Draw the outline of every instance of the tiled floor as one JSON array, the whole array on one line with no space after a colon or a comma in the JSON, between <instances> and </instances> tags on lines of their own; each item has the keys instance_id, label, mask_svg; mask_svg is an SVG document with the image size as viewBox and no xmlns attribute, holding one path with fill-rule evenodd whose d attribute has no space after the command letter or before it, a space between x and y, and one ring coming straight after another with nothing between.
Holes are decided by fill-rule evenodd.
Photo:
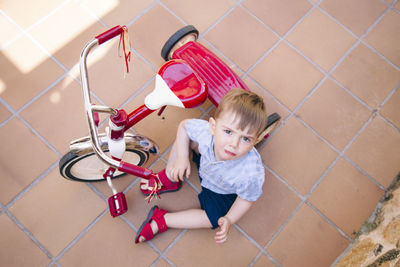
<instances>
[{"instance_id":1,"label":"tiled floor","mask_svg":"<svg viewBox=\"0 0 400 267\"><path fill-rule=\"evenodd\" d=\"M294 266L333 266L350 245L357 230L373 209L389 184L400 170L400 3L396 0L204 0L200 1L156 0L61 0L23 1L1 0L0 6L0 136L2 143L0 158L0 266ZM68 150L69 141L88 134L84 116L77 63L84 44L94 36L117 24L127 24L134 49L132 71L124 80L122 59L118 58L117 41L111 41L95 52L90 63L91 85L97 102L130 110L142 103L144 96L153 89L155 72L163 62L160 56L161 46L174 31L187 24L194 24L201 32L199 41L217 54L237 72L251 89L264 97L270 112L279 112L283 122L260 151L265 165L267 176L263 195L244 218L231 229L228 242L222 246L214 243L212 230L170 230L146 244L134 245L133 236L152 205L147 204L138 190L138 179L132 176L116 181L116 186L127 194L129 211L119 218L111 219L105 202L111 192L104 183L89 184L66 181L58 173L58 161ZM151 159L149 166L155 170L163 169L179 122L185 118L196 117L207 118L213 108L208 101L200 107L190 110L168 108L161 119L154 114L136 126L135 130L157 141L162 153ZM165 195L155 203L171 211L198 206L197 193L200 185L194 173L179 192Z\"/></svg>"}]
</instances>

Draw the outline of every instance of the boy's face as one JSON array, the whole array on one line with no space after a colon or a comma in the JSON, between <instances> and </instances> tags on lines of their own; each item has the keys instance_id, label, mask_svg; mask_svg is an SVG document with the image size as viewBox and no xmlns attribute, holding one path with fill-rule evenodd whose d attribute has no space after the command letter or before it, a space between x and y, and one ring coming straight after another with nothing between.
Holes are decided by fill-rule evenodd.
<instances>
[{"instance_id":1,"label":"boy's face","mask_svg":"<svg viewBox=\"0 0 400 267\"><path fill-rule=\"evenodd\" d=\"M242 131L239 127L239 122L236 118L235 114L229 111L223 111L216 120L212 118L209 119L210 125L210 132L214 137L214 150L215 156L217 161L231 160L239 158L243 156L249 152L253 147L256 143L257 137L254 131L250 131L250 126L248 126Z\"/></svg>"}]
</instances>

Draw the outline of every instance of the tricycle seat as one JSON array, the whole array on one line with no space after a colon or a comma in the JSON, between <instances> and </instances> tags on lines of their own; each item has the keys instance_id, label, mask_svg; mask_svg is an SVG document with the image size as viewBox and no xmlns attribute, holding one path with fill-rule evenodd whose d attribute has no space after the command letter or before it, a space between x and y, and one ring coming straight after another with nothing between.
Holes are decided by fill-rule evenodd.
<instances>
[{"instance_id":1,"label":"tricycle seat","mask_svg":"<svg viewBox=\"0 0 400 267\"><path fill-rule=\"evenodd\" d=\"M163 64L156 75L155 90L145 97L145 105L152 110L158 109L164 106L169 105L185 108L190 108L195 107L203 103L207 97L207 86L200 76L193 71L191 67L183 60L174 59L176 60L171 60Z\"/></svg>"},{"instance_id":2,"label":"tricycle seat","mask_svg":"<svg viewBox=\"0 0 400 267\"><path fill-rule=\"evenodd\" d=\"M208 96L212 103L217 106L224 95L230 90L236 88L241 88L250 91L243 81L221 60L212 52L202 45L196 42L190 41L175 51L172 56L173 59L181 59L187 62L190 67L199 75L206 84L208 88Z\"/></svg>"}]
</instances>

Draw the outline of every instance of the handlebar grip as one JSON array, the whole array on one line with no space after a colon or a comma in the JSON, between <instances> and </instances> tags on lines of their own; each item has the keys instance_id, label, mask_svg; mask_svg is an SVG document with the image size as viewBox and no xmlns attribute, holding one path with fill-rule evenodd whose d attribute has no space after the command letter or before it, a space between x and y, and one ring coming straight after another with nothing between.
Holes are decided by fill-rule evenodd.
<instances>
[{"instance_id":1,"label":"handlebar grip","mask_svg":"<svg viewBox=\"0 0 400 267\"><path fill-rule=\"evenodd\" d=\"M100 45L113 38L119 35L123 32L123 27L119 25L118 25L94 37L98 40L98 44Z\"/></svg>"},{"instance_id":2,"label":"handlebar grip","mask_svg":"<svg viewBox=\"0 0 400 267\"><path fill-rule=\"evenodd\" d=\"M122 161L121 161L119 165L118 170L129 174L147 179L149 179L153 173L152 171L146 168L142 167L132 164Z\"/></svg>"}]
</instances>

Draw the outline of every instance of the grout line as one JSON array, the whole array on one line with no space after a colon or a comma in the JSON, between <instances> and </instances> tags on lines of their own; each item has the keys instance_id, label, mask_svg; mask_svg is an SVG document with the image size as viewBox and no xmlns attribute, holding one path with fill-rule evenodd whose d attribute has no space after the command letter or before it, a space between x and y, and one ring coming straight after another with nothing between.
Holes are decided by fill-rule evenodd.
<instances>
[{"instance_id":1,"label":"grout line","mask_svg":"<svg viewBox=\"0 0 400 267\"><path fill-rule=\"evenodd\" d=\"M139 19L146 13L150 10L155 6L156 6L159 1L160 0L157 0L153 2L146 8L141 12L134 18L127 23L126 26L129 27L135 22Z\"/></svg>"},{"instance_id":2,"label":"grout line","mask_svg":"<svg viewBox=\"0 0 400 267\"><path fill-rule=\"evenodd\" d=\"M56 260L52 260L48 265L48 267L53 267L55 265L59 267L61 267L61 266Z\"/></svg>"},{"instance_id":3,"label":"grout line","mask_svg":"<svg viewBox=\"0 0 400 267\"><path fill-rule=\"evenodd\" d=\"M66 252L67 252L84 236L97 222L107 213L107 209L105 209L86 227L69 243L54 259L57 261L63 256L64 256Z\"/></svg>"},{"instance_id":4,"label":"grout line","mask_svg":"<svg viewBox=\"0 0 400 267\"><path fill-rule=\"evenodd\" d=\"M46 49L41 45L42 44L35 39L34 39L28 31L24 29L11 18L3 12L2 12L6 19L20 30L23 34L26 37L31 41L46 55L51 59L61 68L66 72L68 72L68 69L60 62ZM72 0L67 0L67 2L70 1Z\"/></svg>"},{"instance_id":5,"label":"grout line","mask_svg":"<svg viewBox=\"0 0 400 267\"><path fill-rule=\"evenodd\" d=\"M335 265L350 251L352 247L354 242L351 242L347 247L335 260L330 266L331 267L337 266Z\"/></svg>"},{"instance_id":6,"label":"grout line","mask_svg":"<svg viewBox=\"0 0 400 267\"><path fill-rule=\"evenodd\" d=\"M326 216L314 206L308 200L304 203L312 209L329 224L335 229L344 237L351 243L354 240L351 238L345 233L334 223Z\"/></svg>"},{"instance_id":7,"label":"grout line","mask_svg":"<svg viewBox=\"0 0 400 267\"><path fill-rule=\"evenodd\" d=\"M11 116L5 120L1 123L0 124L0 128L6 125L9 121L15 117L15 112L13 108L3 99L0 96L0 103L4 105L7 110L11 113Z\"/></svg>"},{"instance_id":8,"label":"grout line","mask_svg":"<svg viewBox=\"0 0 400 267\"><path fill-rule=\"evenodd\" d=\"M25 29L24 29L11 18L1 9L0 10L0 15L2 15L12 24L17 27L20 31L20 33L15 37L11 40L7 42L1 47L0 46L0 51L4 50L5 49L9 46L11 45L22 36L24 36L25 31L27 32L29 31L57 12L59 10L65 6L70 2L73 0L66 0L47 14L48 15L45 15L41 18Z\"/></svg>"},{"instance_id":9,"label":"grout line","mask_svg":"<svg viewBox=\"0 0 400 267\"><path fill-rule=\"evenodd\" d=\"M53 258L53 257L49 251L35 238L33 234L31 234L15 216L9 211L8 210L7 208L3 207L3 210L16 225L31 239L48 258L52 260Z\"/></svg>"},{"instance_id":10,"label":"grout line","mask_svg":"<svg viewBox=\"0 0 400 267\"><path fill-rule=\"evenodd\" d=\"M91 182L83 182L95 193L107 204L108 204L107 197L100 192Z\"/></svg>"},{"instance_id":11,"label":"grout line","mask_svg":"<svg viewBox=\"0 0 400 267\"><path fill-rule=\"evenodd\" d=\"M282 41L286 41L285 39L299 24L303 22L308 15L316 8L315 6L311 7L291 28L284 34L281 36L274 30L266 24L259 18L248 9L246 7L242 6L243 9L250 15L254 18L268 30L274 34L278 39L278 41L259 58L244 74L244 78L249 75L250 72L266 57L271 53L271 51L275 49Z\"/></svg>"},{"instance_id":12,"label":"grout line","mask_svg":"<svg viewBox=\"0 0 400 267\"><path fill-rule=\"evenodd\" d=\"M399 87L400 89L400 81L395 87L388 95L378 107L379 111L382 107L383 109L383 107L396 92L398 90L400 90Z\"/></svg>"},{"instance_id":13,"label":"grout line","mask_svg":"<svg viewBox=\"0 0 400 267\"><path fill-rule=\"evenodd\" d=\"M136 50L132 47L133 53L137 56L149 66L152 68L155 73L153 76L158 72L158 68L157 68L148 60L141 54ZM132 60L133 62L133 59Z\"/></svg>"},{"instance_id":14,"label":"grout line","mask_svg":"<svg viewBox=\"0 0 400 267\"><path fill-rule=\"evenodd\" d=\"M48 18L55 14L56 13L61 9L68 4L74 0L66 0L60 4L46 15L41 18L34 23L28 27L26 29L27 32L31 30L37 26L38 25L42 23Z\"/></svg>"},{"instance_id":15,"label":"grout line","mask_svg":"<svg viewBox=\"0 0 400 267\"><path fill-rule=\"evenodd\" d=\"M104 27L107 29L111 28L104 22L83 2L79 2L78 5L87 13L99 23Z\"/></svg>"},{"instance_id":16,"label":"grout line","mask_svg":"<svg viewBox=\"0 0 400 267\"><path fill-rule=\"evenodd\" d=\"M163 3L161 2L163 1L158 1L158 4L161 6L172 15L180 22L185 25L189 25L189 24L177 15L167 6Z\"/></svg>"},{"instance_id":17,"label":"grout line","mask_svg":"<svg viewBox=\"0 0 400 267\"><path fill-rule=\"evenodd\" d=\"M62 154L55 149L57 148L55 148L43 137L26 121L18 114L14 115L30 130L51 150L60 158L62 157Z\"/></svg>"},{"instance_id":18,"label":"grout line","mask_svg":"<svg viewBox=\"0 0 400 267\"><path fill-rule=\"evenodd\" d=\"M24 110L34 102L49 91L55 86L61 82L67 75L68 77L68 73L64 72L66 73L63 74L47 87L43 90L40 92L30 100L24 104L21 108L16 111L15 113L20 113Z\"/></svg>"},{"instance_id":19,"label":"grout line","mask_svg":"<svg viewBox=\"0 0 400 267\"><path fill-rule=\"evenodd\" d=\"M16 201L17 201L23 197L26 194L37 184L52 171L58 166L58 160L54 163L47 169L36 178L27 186L23 189L7 204L5 206L7 209L14 205Z\"/></svg>"},{"instance_id":20,"label":"grout line","mask_svg":"<svg viewBox=\"0 0 400 267\"><path fill-rule=\"evenodd\" d=\"M120 105L119 109L121 109L134 99L138 95L143 91L155 80L155 76L154 76L151 78L146 82L137 90L125 101Z\"/></svg>"},{"instance_id":21,"label":"grout line","mask_svg":"<svg viewBox=\"0 0 400 267\"><path fill-rule=\"evenodd\" d=\"M264 250L268 250L267 249L277 237L281 232L287 225L292 219L296 214L301 207L302 207L305 202L305 200L302 200L296 207L293 211L286 219L281 225L278 229L272 236L271 238L264 247Z\"/></svg>"},{"instance_id":22,"label":"grout line","mask_svg":"<svg viewBox=\"0 0 400 267\"><path fill-rule=\"evenodd\" d=\"M304 201L306 200L304 196L303 196L293 187L285 180L282 178L273 170L267 165L264 163L263 162L264 167L271 173L282 183L291 191L302 201Z\"/></svg>"},{"instance_id":23,"label":"grout line","mask_svg":"<svg viewBox=\"0 0 400 267\"><path fill-rule=\"evenodd\" d=\"M237 224L235 223L233 226L246 238L255 246L260 250L260 252L253 260L250 264L251 265L253 265L258 258L256 257L260 255L263 254L270 260L275 264L279 266L280 265L278 261L271 256L268 251L267 251L260 245L251 237Z\"/></svg>"}]
</instances>

